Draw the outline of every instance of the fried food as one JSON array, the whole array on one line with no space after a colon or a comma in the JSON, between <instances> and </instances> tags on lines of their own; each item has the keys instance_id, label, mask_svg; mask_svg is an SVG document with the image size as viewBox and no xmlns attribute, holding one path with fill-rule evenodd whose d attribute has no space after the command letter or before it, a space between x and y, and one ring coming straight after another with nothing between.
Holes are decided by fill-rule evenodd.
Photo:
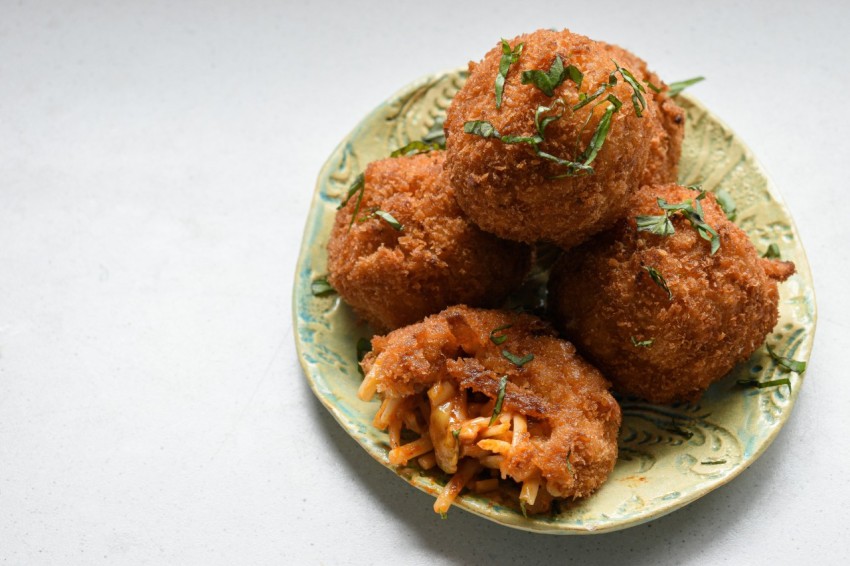
<instances>
[{"instance_id":1,"label":"fried food","mask_svg":"<svg viewBox=\"0 0 850 566\"><path fill-rule=\"evenodd\" d=\"M649 75L644 63L625 51L570 32L541 30L512 39L509 46L517 51L520 43L524 44L517 61L508 67L500 109L495 105L495 83L503 53L501 46L489 51L480 63L469 63L469 78L448 109L445 125L447 140L446 173L457 191L458 202L471 219L484 230L508 239L532 243L543 239L567 249L612 226L627 210L627 198L642 182L650 154L665 165L653 165L645 176L652 179L674 175L679 151L675 135L667 134L665 113L657 106L656 97L664 105L666 97L644 87L642 78ZM567 78L552 90L551 97L534 83L523 84L523 72L536 70L552 74L558 56L566 69L571 64L581 73L581 80ZM466 122L483 121L492 126L498 135L464 132ZM535 134L543 139L536 145L503 136L517 136L526 140ZM585 163L593 169L566 166L556 159ZM561 114L541 131L540 120ZM610 117L610 128L604 136L604 116ZM618 56L624 71L618 71L613 59ZM635 88L626 78L635 73ZM643 106L640 118L634 105ZM617 108L608 96L616 97ZM594 146L599 150L591 161Z\"/></svg>"},{"instance_id":2,"label":"fried food","mask_svg":"<svg viewBox=\"0 0 850 566\"><path fill-rule=\"evenodd\" d=\"M668 87L656 74L649 70L646 62L624 48L610 44L603 44L611 57L621 65L630 69L637 78L653 92L652 86L660 90L647 102L656 106L656 111L650 118L652 126L649 148L649 155L638 186L671 183L676 183L678 176L678 167L684 135L685 119L684 110L676 104L674 100L667 95Z\"/></svg>"},{"instance_id":3,"label":"fried food","mask_svg":"<svg viewBox=\"0 0 850 566\"><path fill-rule=\"evenodd\" d=\"M480 306L499 305L510 292L521 284L530 267L531 251L527 246L503 240L480 230L465 217L455 201L454 192L441 175L444 155L440 150L424 154L380 160L369 164L364 175L365 184L362 194L351 198L337 214L328 246L328 280L346 302L377 330L392 329L415 322L452 304L465 303ZM389 214L402 228L379 215L376 210Z\"/></svg>"},{"instance_id":4,"label":"fried food","mask_svg":"<svg viewBox=\"0 0 850 566\"><path fill-rule=\"evenodd\" d=\"M762 259L744 231L728 220L710 192L697 201L700 192L672 184L642 188L632 199L630 214L613 229L564 254L554 268L550 286L550 303L562 332L613 382L615 391L657 403L697 400L707 387L753 353L777 323L778 283L794 273L794 263ZM657 232L665 232L665 211L659 206L659 197L669 204L689 203L704 223L717 232L720 247L712 254L712 243L700 235L685 211L668 211L674 233L665 235L638 230L637 216L647 216L640 223L654 225Z\"/></svg>"},{"instance_id":5,"label":"fried food","mask_svg":"<svg viewBox=\"0 0 850 566\"><path fill-rule=\"evenodd\" d=\"M605 481L617 459L617 435L621 420L620 408L608 391L609 384L597 370L581 358L571 344L555 337L552 327L535 316L507 311L482 310L457 305L415 324L372 339L373 350L361 363L366 376L359 390L360 399L369 400L377 393L384 399L373 424L390 432L390 463L402 466L415 458L424 469L435 466L454 476L435 504L435 511L444 513L463 487L496 489L495 478L510 478L523 486L518 497L527 512L546 512L553 497L586 497ZM420 436L404 445L401 440L402 427Z\"/></svg>"}]
</instances>

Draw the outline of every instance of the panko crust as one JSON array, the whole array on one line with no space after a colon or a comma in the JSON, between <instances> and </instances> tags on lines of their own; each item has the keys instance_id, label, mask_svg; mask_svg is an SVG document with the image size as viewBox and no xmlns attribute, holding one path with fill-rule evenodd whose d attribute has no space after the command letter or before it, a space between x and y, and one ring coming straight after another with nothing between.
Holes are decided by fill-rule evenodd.
<instances>
[{"instance_id":1,"label":"panko crust","mask_svg":"<svg viewBox=\"0 0 850 566\"><path fill-rule=\"evenodd\" d=\"M568 79L549 97L532 84L521 85L522 71L535 69L548 70L556 55L560 55L566 65L573 64L584 74L581 92L591 93L608 80L609 74L615 70L611 55L622 53L613 47L567 31L541 30L510 40L511 47L524 42L521 58L508 70L501 109L495 107L494 83L501 55L499 45L488 52L480 63L470 63L468 80L448 109L445 125L447 140L446 172L457 191L458 202L471 219L483 229L505 238L524 242L549 241L566 249L611 226L627 209L627 196L638 188L655 137L659 137L656 96L649 88L644 95L648 103L642 118L637 116L631 102L632 88L618 75L617 84L608 91L624 103L614 115L607 139L592 165L595 174L554 179L564 168L539 157L527 144L506 144L501 141L464 133L464 123L473 120L489 120L501 135L531 136L535 133L534 114L538 106L550 106L560 96L568 107L563 117L548 126L541 150L558 157L573 160L587 147L608 104L590 104L574 112L568 108L579 102L579 93L574 82Z\"/></svg>"},{"instance_id":2,"label":"panko crust","mask_svg":"<svg viewBox=\"0 0 850 566\"><path fill-rule=\"evenodd\" d=\"M640 179L639 186L674 183L678 180L678 165L680 159L685 126L685 112L667 95L668 87L657 74L651 71L645 61L624 48L611 44L604 44L605 49L609 51L611 57L622 66L626 66L643 84L650 83L662 91L656 94L649 86L646 91L654 93L653 97L647 99L647 103L656 105L656 111L651 117L652 128L647 162Z\"/></svg>"},{"instance_id":3,"label":"panko crust","mask_svg":"<svg viewBox=\"0 0 850 566\"><path fill-rule=\"evenodd\" d=\"M778 283L794 273L793 263L761 259L745 232L728 220L710 192L702 202L705 221L719 233L720 249L711 256L710 245L686 219L674 217L675 234L664 236L637 231L636 215L662 215L656 199L660 197L673 204L696 198L699 192L672 184L642 188L632 199L629 216L618 223L616 227L584 245L564 254L555 267L550 284L550 304L560 328L612 381L617 392L659 403L697 400L711 383L723 377L739 362L747 359L762 343L777 321ZM644 266L657 268L666 281L673 299L650 277ZM634 342L653 341L650 347L635 346Z\"/></svg>"},{"instance_id":4,"label":"panko crust","mask_svg":"<svg viewBox=\"0 0 850 566\"><path fill-rule=\"evenodd\" d=\"M415 322L452 304L465 303L481 306L499 305L509 293L521 284L530 267L531 251L528 246L503 240L482 231L469 221L456 203L453 189L441 175L445 152L435 151L426 154L386 159L370 163L364 173L365 187L358 217L349 229L356 202L354 197L337 213L328 246L328 280L349 305L377 330L393 329ZM405 227L399 232L377 216L358 222L375 208L388 212Z\"/></svg>"},{"instance_id":5,"label":"panko crust","mask_svg":"<svg viewBox=\"0 0 850 566\"><path fill-rule=\"evenodd\" d=\"M474 309L462 305L452 307L421 322L372 339L373 349L361 364L368 379L377 379L377 391L386 397L402 397L424 392L429 386L448 379L462 388L496 398L501 375L509 376L502 411L514 411L547 424L551 431L547 436L526 435L505 460L501 470L521 482L540 472L551 491L561 497L584 497L597 489L613 470L617 457L617 439L621 418L620 407L608 391L610 385L602 374L578 355L573 345L557 337L549 324L534 316L506 311ZM533 354L535 359L518 368L501 354L503 349L520 355ZM491 331L511 324L498 334L508 336L504 344L496 345L490 339Z\"/></svg>"}]
</instances>

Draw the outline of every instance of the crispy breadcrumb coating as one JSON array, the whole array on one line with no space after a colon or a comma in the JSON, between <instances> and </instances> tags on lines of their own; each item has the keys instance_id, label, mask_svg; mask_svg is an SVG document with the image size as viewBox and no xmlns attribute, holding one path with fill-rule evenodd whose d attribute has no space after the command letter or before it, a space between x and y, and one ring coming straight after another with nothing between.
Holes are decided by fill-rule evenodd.
<instances>
[{"instance_id":1,"label":"crispy breadcrumb coating","mask_svg":"<svg viewBox=\"0 0 850 566\"><path fill-rule=\"evenodd\" d=\"M594 102L574 111L570 108L580 102L576 83L568 79L555 89L551 98L533 84L520 84L523 70L549 70L557 54L566 65L574 64L583 74L581 94L590 94L607 82L615 68L612 55L622 56L620 65L637 64L637 59L616 48L567 31L540 30L511 40L511 46L524 45L520 59L508 69L501 108L495 108L494 84L503 50L498 46L487 53L480 63L470 63L468 80L448 109L445 125L447 140L446 172L457 191L458 202L471 219L483 229L509 239L526 242L549 241L566 249L611 226L627 211L627 196L639 187L652 146L659 159L663 151L655 93L649 89L643 95L648 104L639 118L631 102L632 89L618 73L616 83ZM552 106L559 96L566 103L566 110L561 118L549 124L539 150L563 159L576 160L589 144L609 103L604 101L609 94L617 97L623 105L614 115L605 142L592 164L594 174L554 178L564 173L564 167L540 157L529 144L510 144L464 132L464 122L478 120L489 121L501 135L531 136L536 133L534 117L539 106ZM678 152L672 147L671 158Z\"/></svg>"},{"instance_id":2,"label":"crispy breadcrumb coating","mask_svg":"<svg viewBox=\"0 0 850 566\"><path fill-rule=\"evenodd\" d=\"M608 391L609 384L600 373L577 354L573 345L556 337L549 324L534 316L507 311L472 309L465 306L455 306L415 324L372 339L373 349L361 363L366 376L360 391L361 398L368 399L377 391L384 399L409 399L432 393L435 385L448 383L454 394L454 405L442 427L435 420L436 405L432 410L427 432L435 449L437 461L446 472L453 473L462 465L464 456L488 458L480 447L490 447L474 434L468 438L469 422L486 421L490 418L469 420L475 397L486 401L483 412L489 418L498 395L500 378L508 376L500 415L517 414L527 423L527 430L517 430L502 442L512 447L501 453L500 473L519 482L539 481L541 497L533 511L542 511L553 497L584 497L597 489L613 469L617 456L617 437L621 419L620 408ZM534 358L520 366L508 359L503 351L527 358L530 353ZM375 420L388 422L385 415L379 415Z\"/></svg>"},{"instance_id":3,"label":"crispy breadcrumb coating","mask_svg":"<svg viewBox=\"0 0 850 566\"><path fill-rule=\"evenodd\" d=\"M702 202L705 222L719 233L720 247L713 256L710 245L682 215L673 215L674 234L665 236L637 230L635 216L664 214L657 202L658 196L673 204L695 199L700 192L672 185L644 187L632 198L630 214L614 228L582 246L565 253L554 268L550 286L550 303L562 331L613 381L615 391L657 403L697 400L708 386L728 373L737 363L747 359L761 345L777 321L778 283L794 273L794 263L761 259L745 232L727 219L710 192ZM662 275L673 298L650 276L649 267Z\"/></svg>"},{"instance_id":4,"label":"crispy breadcrumb coating","mask_svg":"<svg viewBox=\"0 0 850 566\"><path fill-rule=\"evenodd\" d=\"M386 159L370 163L365 170L365 187L357 218L349 229L357 198L352 198L337 214L328 246L328 280L346 302L377 330L391 329L415 322L452 304L465 303L482 306L499 305L511 291L520 285L530 266L531 251L527 246L503 240L482 231L466 219L455 200L453 190L441 176L445 152L436 151L424 154ZM400 231L370 212L377 208L391 214L404 228Z\"/></svg>"},{"instance_id":5,"label":"crispy breadcrumb coating","mask_svg":"<svg viewBox=\"0 0 850 566\"><path fill-rule=\"evenodd\" d=\"M627 67L643 84L650 83L662 91L655 94L651 87L646 86L647 92L653 92L654 96L647 99L648 104L656 105L656 112L651 116L652 129L647 162L640 179L639 186L672 183L677 182L679 162L684 135L685 119L685 112L667 95L668 87L658 76L649 69L646 62L624 48L610 44L604 44L605 49L609 51L611 57L621 65Z\"/></svg>"}]
</instances>

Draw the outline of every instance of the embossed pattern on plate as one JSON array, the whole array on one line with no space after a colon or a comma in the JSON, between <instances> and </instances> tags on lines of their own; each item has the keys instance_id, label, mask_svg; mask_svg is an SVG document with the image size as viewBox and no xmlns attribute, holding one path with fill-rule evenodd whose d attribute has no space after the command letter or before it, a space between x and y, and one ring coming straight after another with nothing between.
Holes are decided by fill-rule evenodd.
<instances>
[{"instance_id":1,"label":"embossed pattern on plate","mask_svg":"<svg viewBox=\"0 0 850 566\"><path fill-rule=\"evenodd\" d=\"M623 402L623 424L619 438L620 456L611 477L595 495L563 506L558 514L526 518L512 508L473 494L460 496L455 505L509 527L552 534L583 534L613 531L645 522L675 510L733 479L762 454L787 419L805 377L781 371L763 348L708 390L698 405L657 406L631 401ZM310 281L326 272L326 246L338 199L368 162L388 156L391 151L423 136L444 112L466 78L463 70L428 76L408 86L368 115L335 150L321 171L306 225L295 279L293 305L296 344L303 368L312 390L340 424L372 457L389 468L387 436L370 425L378 402L364 403L355 396L362 376L357 371L355 345L358 338L371 336L368 328L358 322L346 305L334 296L321 298L311 296ZM687 111L686 134L680 168L680 180L684 185L700 182L707 191L724 189L733 196L738 208L736 220L762 252L771 243L778 244L783 258L795 261L798 273L780 286L780 319L768 340L780 355L808 361L814 337L816 310L810 268L792 220L773 185L741 140L725 125L692 97L680 95L677 102ZM396 470L407 482L434 496L442 489L440 479L410 469ZM735 384L738 379L766 380L788 376L792 388L742 389Z\"/></svg>"}]
</instances>

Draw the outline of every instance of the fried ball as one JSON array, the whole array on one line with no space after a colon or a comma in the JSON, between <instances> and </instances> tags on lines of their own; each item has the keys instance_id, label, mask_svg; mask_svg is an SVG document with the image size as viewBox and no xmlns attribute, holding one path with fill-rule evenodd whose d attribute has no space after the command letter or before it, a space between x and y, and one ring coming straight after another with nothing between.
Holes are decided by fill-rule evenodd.
<instances>
[{"instance_id":1,"label":"fried ball","mask_svg":"<svg viewBox=\"0 0 850 566\"><path fill-rule=\"evenodd\" d=\"M462 302L482 306L498 306L510 292L521 284L530 267L531 251L527 246L503 240L482 231L466 219L456 202L453 190L441 176L444 152L436 152L386 159L370 163L365 170L362 198L353 223L358 196L352 198L338 211L328 245L328 280L346 302L377 330L393 329L417 321L450 305ZM400 230L380 216L374 214L376 210L384 211L402 225Z\"/></svg>"},{"instance_id":2,"label":"fried ball","mask_svg":"<svg viewBox=\"0 0 850 566\"><path fill-rule=\"evenodd\" d=\"M445 123L447 142L446 172L456 189L459 205L480 228L505 238L524 242L549 241L567 249L585 240L590 236L613 225L627 210L627 197L639 186L653 144L660 155L663 151L655 93L649 89L642 94L647 104L639 118L632 102L633 90L621 73L615 73L616 83L595 100L575 111L571 109L581 101L580 95L591 95L608 82L616 69L612 55L620 56L627 71L638 72L639 60L618 49L567 31L542 30L515 38L509 44L515 48L523 42L521 56L508 70L500 109L495 106L495 84L503 48L493 48L480 63L469 63L469 78L449 107ZM567 175L569 170L546 155L572 161L581 160L610 104L606 96L614 95L623 105L613 114L607 136L592 164L592 174ZM532 136L538 133L534 116L539 107L553 108L539 117L554 116L563 108L563 116L549 124L537 149L530 143L507 143L498 137L485 137L464 131L465 122L488 121L501 136ZM580 88L569 78L555 88L551 97L533 83L522 84L522 72L534 70L549 71L558 55L566 66L573 65L583 74ZM629 70L626 61L636 67Z\"/></svg>"},{"instance_id":3,"label":"fried ball","mask_svg":"<svg viewBox=\"0 0 850 566\"><path fill-rule=\"evenodd\" d=\"M454 306L421 322L372 339L373 350L361 362L366 376L358 394L366 401L377 392L385 399L374 425L391 430L390 462L402 466L410 458L433 451L433 459L444 472L461 474L488 468L497 469L502 476L523 484L520 499L532 513L546 510L553 497L584 497L598 488L612 471L617 457L617 438L621 417L620 408L607 390L610 385L600 373L577 354L573 345L556 337L551 325L532 315ZM398 445L401 423L423 437L406 445ZM439 498L434 510L444 512Z\"/></svg>"},{"instance_id":4,"label":"fried ball","mask_svg":"<svg viewBox=\"0 0 850 566\"><path fill-rule=\"evenodd\" d=\"M630 215L613 228L584 245L565 253L553 269L549 299L560 328L612 381L617 392L659 403L697 400L711 383L723 377L739 362L747 359L762 343L777 321L778 285L795 271L793 263L761 259L745 232L728 220L710 192L698 202L699 192L672 184L642 188L632 199ZM682 212L670 212L674 234L663 235L637 230L637 215L664 218L658 198L672 204L691 202L692 208L701 202L704 221L719 234L719 249L712 255L710 242L703 238Z\"/></svg>"},{"instance_id":5,"label":"fried ball","mask_svg":"<svg viewBox=\"0 0 850 566\"><path fill-rule=\"evenodd\" d=\"M611 57L621 65L626 67L644 84L650 83L662 92L655 93L647 102L656 106L656 111L651 118L652 130L649 146L649 155L638 186L671 183L675 183L678 178L678 167L684 135L685 119L685 112L667 95L668 87L656 74L649 70L646 62L629 51L615 45L605 44L605 48L609 51ZM653 92L652 87L647 88Z\"/></svg>"}]
</instances>

